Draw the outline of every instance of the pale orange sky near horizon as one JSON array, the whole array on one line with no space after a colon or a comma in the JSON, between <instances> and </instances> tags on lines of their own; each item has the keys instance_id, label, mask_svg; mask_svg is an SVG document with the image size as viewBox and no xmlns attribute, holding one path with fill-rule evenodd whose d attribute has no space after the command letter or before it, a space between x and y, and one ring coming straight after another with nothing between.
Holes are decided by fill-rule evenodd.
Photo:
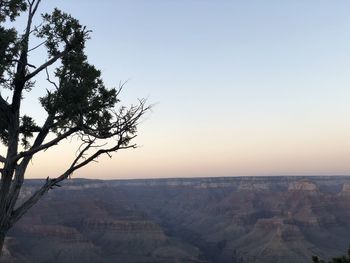
<instances>
[{"instance_id":1,"label":"pale orange sky near horizon","mask_svg":"<svg viewBox=\"0 0 350 263\"><path fill-rule=\"evenodd\" d=\"M87 53L91 62L101 69L106 86L114 86L120 81L129 80L120 99L127 105L142 96L156 105L139 126L139 134L136 140L140 148L116 153L111 160L106 156L76 172L73 177L111 179L177 177L283 175L350 175L350 37L348 33L350 28L350 2L342 1L337 5L324 1L290 2L268 1L231 1L160 1L156 0L135 2L131 1L59 1L55 2L43 1L40 12L50 11L56 5L63 10L71 13L94 32L87 45ZM54 177L63 172L75 154L77 142L67 140L60 145L34 157L27 174L27 178L39 178ZM24 96L24 112L34 116L40 124L45 115L38 105L37 97L45 92L46 84ZM46 57L32 58L37 63ZM44 79L43 75L38 78L39 84Z\"/></svg>"},{"instance_id":2,"label":"pale orange sky near horizon","mask_svg":"<svg viewBox=\"0 0 350 263\"><path fill-rule=\"evenodd\" d=\"M200 127L192 129L193 135L187 135L180 132L175 135L171 133L166 134L162 131L152 132L152 113L150 118L142 124L138 141L141 145L139 149L123 151L115 154L112 159L106 157L100 158L98 163L93 163L77 172L72 176L79 177L109 179L173 177L229 176L282 175L349 175L350 138L349 133L349 124L336 131L317 122L310 122L302 128L290 130L292 126L284 125L278 127L270 126L261 126L258 133L247 123L242 123L232 130L220 133L222 137L218 140L215 131L208 129L200 133ZM48 151L33 159L32 166L29 170L30 177L43 177L56 175L68 165L68 161L74 157L75 147L63 146ZM155 135L159 136L157 140L153 140ZM73 140L69 146L75 145Z\"/></svg>"}]
</instances>

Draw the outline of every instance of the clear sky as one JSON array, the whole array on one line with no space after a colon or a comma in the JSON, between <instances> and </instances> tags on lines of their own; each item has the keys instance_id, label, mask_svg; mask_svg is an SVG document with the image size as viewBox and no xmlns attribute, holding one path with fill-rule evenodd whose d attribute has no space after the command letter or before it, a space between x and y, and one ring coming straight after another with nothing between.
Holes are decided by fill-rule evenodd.
<instances>
[{"instance_id":1,"label":"clear sky","mask_svg":"<svg viewBox=\"0 0 350 263\"><path fill-rule=\"evenodd\" d=\"M121 81L129 80L122 96L124 103L129 104L139 97L147 97L150 103L156 103L152 113L148 115L140 126L137 141L141 148L115 154L113 158L100 158L98 163L76 172L75 177L104 178L123 178L213 176L315 174L350 174L350 1L304 1L300 0L286 1L213 1L169 0L117 1L113 0L88 1L84 0L64 1L43 0L40 11L45 12L56 6L74 16L94 32L87 46L88 59L102 70L105 83L109 86L116 86ZM34 158L29 171L29 177L55 176L63 170L68 157L74 155L73 143L65 144ZM35 98L41 91L36 90L26 97L27 111L40 119L44 117Z\"/></svg>"}]
</instances>

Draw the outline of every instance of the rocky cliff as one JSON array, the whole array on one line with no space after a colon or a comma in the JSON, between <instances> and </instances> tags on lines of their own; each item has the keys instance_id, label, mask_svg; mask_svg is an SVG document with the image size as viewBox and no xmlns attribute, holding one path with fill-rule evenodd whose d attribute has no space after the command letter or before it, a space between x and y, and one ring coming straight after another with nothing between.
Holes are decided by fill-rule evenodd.
<instances>
[{"instance_id":1,"label":"rocky cliff","mask_svg":"<svg viewBox=\"0 0 350 263\"><path fill-rule=\"evenodd\" d=\"M343 254L350 243L350 177L254 177L214 178L104 181L92 180L68 180L63 187L52 191L27 214L10 233L6 243L6 262L167 262L244 262L275 263L310 262L311 255L318 255L325 258ZM27 181L21 196L23 201L40 185L40 180Z\"/></svg>"}]
</instances>

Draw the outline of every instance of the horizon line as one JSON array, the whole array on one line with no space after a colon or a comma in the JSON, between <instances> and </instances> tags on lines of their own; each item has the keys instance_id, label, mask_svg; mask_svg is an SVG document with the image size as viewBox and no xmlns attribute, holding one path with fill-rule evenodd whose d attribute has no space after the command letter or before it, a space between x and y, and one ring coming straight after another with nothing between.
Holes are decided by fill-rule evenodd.
<instances>
[{"instance_id":1,"label":"horizon line","mask_svg":"<svg viewBox=\"0 0 350 263\"><path fill-rule=\"evenodd\" d=\"M139 180L161 180L182 179L188 180L195 179L211 179L228 178L226 179L233 178L256 178L277 177L350 177L350 174L345 175L343 174L335 174L323 175L325 174L317 175L318 174L310 175L302 175L297 175L252 175L230 176L200 176L184 177L178 176L180 177L158 177L136 178L86 178L82 177L72 178L64 180L65 181L78 180L82 180L109 181L118 181ZM46 180L46 178L27 178L24 180Z\"/></svg>"}]
</instances>

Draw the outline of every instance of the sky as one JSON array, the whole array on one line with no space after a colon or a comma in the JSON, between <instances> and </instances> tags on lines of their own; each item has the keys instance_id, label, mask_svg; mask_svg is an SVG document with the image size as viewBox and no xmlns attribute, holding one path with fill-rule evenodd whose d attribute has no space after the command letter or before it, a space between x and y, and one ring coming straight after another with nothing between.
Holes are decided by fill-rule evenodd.
<instances>
[{"instance_id":1,"label":"sky","mask_svg":"<svg viewBox=\"0 0 350 263\"><path fill-rule=\"evenodd\" d=\"M112 159L105 157L74 173L75 177L111 179L175 177L283 175L345 175L350 173L350 1L293 1L246 1L152 0L48 1L44 0L38 11L47 13L55 7L71 14L93 31L87 46L88 60L101 70L106 86L118 86L118 82L129 81L120 97L125 105L137 102L136 98L147 98L148 102L155 105L139 126L139 134L135 142L141 147L114 154ZM43 153L34 158L28 172L28 177L33 178L59 175L74 156L77 142L73 139ZM37 97L43 94L47 84L43 82L40 87L25 96L25 111L36 117L40 122L45 116L38 103ZM31 59L38 64L45 59L39 54L34 54Z\"/></svg>"}]
</instances>

